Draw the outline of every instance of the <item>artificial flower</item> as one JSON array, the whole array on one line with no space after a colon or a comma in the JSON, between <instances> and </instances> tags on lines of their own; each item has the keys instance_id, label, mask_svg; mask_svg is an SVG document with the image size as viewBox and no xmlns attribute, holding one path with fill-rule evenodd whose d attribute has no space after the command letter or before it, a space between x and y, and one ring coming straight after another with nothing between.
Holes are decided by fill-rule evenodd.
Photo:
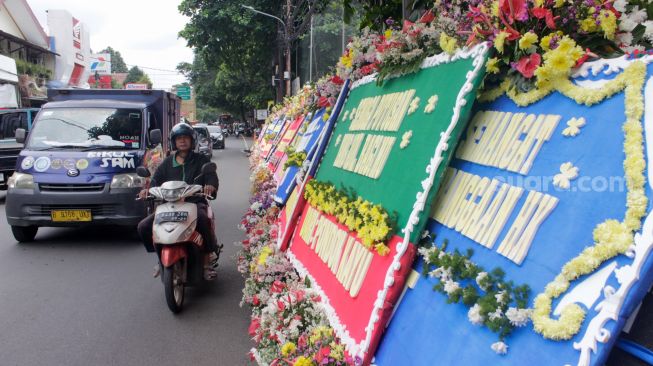
<instances>
[{"instance_id":1,"label":"artificial flower","mask_svg":"<svg viewBox=\"0 0 653 366\"><path fill-rule=\"evenodd\" d=\"M538 39L538 36L533 32L528 32L523 35L522 36L519 41L519 48L522 50L526 50L530 49L533 45L537 43Z\"/></svg>"}]
</instances>

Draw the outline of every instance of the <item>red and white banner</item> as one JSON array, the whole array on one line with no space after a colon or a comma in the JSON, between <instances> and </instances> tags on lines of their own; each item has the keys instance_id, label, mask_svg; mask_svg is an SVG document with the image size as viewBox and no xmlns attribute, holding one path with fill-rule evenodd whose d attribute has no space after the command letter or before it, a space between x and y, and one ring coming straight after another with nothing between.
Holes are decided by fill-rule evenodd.
<instances>
[{"instance_id":1,"label":"red and white banner","mask_svg":"<svg viewBox=\"0 0 653 366\"><path fill-rule=\"evenodd\" d=\"M347 227L337 222L336 218L322 213L307 203L294 233L291 246L286 254L301 274L309 277L313 286L321 295L321 304L325 308L331 324L351 355L361 357L365 364L369 364L373 355L367 351L375 349L395 305L402 291L415 254L415 246L400 236L393 236L387 244L391 251L388 255L382 256L364 246L354 233L349 231Z\"/></svg>"}]
</instances>

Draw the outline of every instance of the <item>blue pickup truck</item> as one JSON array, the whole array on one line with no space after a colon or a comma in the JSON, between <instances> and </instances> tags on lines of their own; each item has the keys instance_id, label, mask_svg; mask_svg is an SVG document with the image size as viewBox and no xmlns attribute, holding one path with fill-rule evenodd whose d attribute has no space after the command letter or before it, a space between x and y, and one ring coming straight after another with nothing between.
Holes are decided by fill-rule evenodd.
<instances>
[{"instance_id":1,"label":"blue pickup truck","mask_svg":"<svg viewBox=\"0 0 653 366\"><path fill-rule=\"evenodd\" d=\"M42 106L29 133L22 129L16 130L16 141L26 143L16 162L16 171L9 179L5 208L7 219L17 242L33 241L40 226L72 226L102 224L122 225L134 227L146 214L145 204L134 199L146 182L135 173L137 167L143 165L153 170L169 152L168 135L173 125L180 120L180 101L178 97L165 91L147 90L55 89L48 92L49 102Z\"/></svg>"}]
</instances>

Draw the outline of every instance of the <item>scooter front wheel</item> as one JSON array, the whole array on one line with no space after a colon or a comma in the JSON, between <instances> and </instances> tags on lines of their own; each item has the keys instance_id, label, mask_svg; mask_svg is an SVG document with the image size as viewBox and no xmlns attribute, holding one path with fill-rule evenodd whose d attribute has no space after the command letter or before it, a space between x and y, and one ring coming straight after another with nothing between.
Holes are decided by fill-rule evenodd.
<instances>
[{"instance_id":1,"label":"scooter front wheel","mask_svg":"<svg viewBox=\"0 0 653 366\"><path fill-rule=\"evenodd\" d=\"M180 260L173 264L172 266L163 268L163 282L166 301L169 308L173 313L178 313L182 310L184 297L183 268L183 262Z\"/></svg>"}]
</instances>

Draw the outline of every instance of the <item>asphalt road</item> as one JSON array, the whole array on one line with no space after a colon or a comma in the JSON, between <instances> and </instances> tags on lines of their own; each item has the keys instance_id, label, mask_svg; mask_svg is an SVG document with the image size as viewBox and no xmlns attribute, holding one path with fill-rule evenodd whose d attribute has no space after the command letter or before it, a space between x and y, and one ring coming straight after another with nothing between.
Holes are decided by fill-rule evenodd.
<instances>
[{"instance_id":1,"label":"asphalt road","mask_svg":"<svg viewBox=\"0 0 653 366\"><path fill-rule=\"evenodd\" d=\"M155 256L145 252L135 233L120 227L97 227L77 229L59 228L41 228L34 243L19 244L14 240L5 219L4 204L5 192L0 193L0 366L61 365L194 365L243 365L248 363L247 353L252 344L248 337L249 309L239 307L243 280L236 268L235 256L238 249L233 243L243 237L237 225L248 204L249 188L248 161L242 151L244 142L230 136L225 150L215 150L213 159L217 164L221 184L217 200L213 201L219 240L226 245L221 257L218 280L205 288L187 291L184 312L175 316L166 307L161 280L152 278Z\"/></svg>"}]
</instances>

